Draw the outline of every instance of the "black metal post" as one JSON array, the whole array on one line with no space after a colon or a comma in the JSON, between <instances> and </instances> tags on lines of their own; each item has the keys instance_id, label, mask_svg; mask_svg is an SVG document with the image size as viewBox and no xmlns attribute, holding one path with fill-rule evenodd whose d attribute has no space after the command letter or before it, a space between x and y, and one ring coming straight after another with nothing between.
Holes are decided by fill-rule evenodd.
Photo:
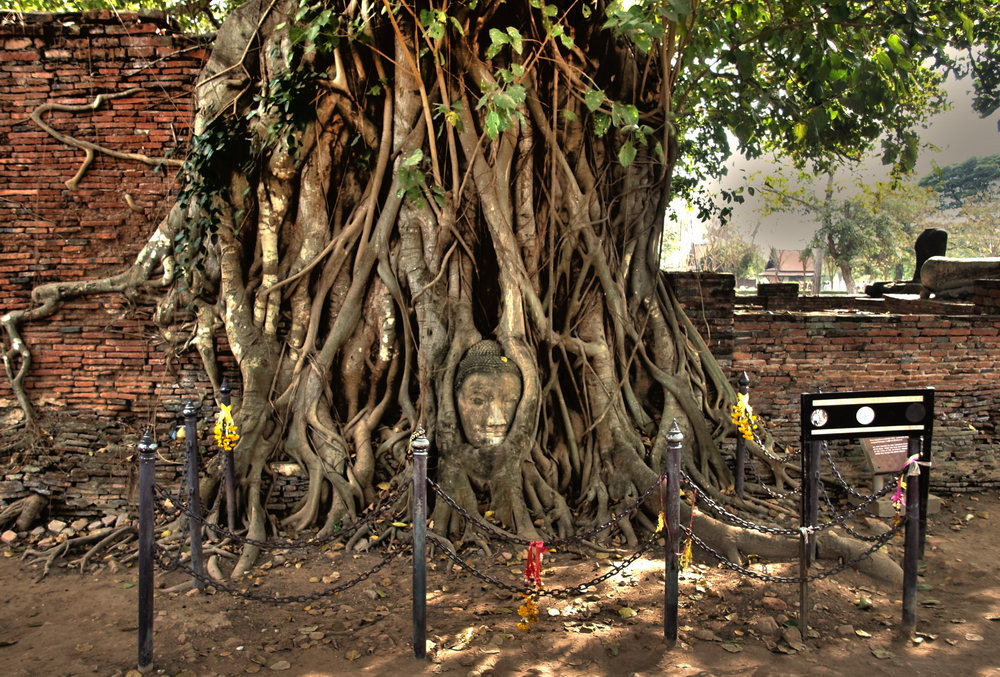
<instances>
[{"instance_id":1,"label":"black metal post","mask_svg":"<svg viewBox=\"0 0 1000 677\"><path fill-rule=\"evenodd\" d=\"M746 458L746 445L742 433L738 431L738 435L736 443L735 478L735 490L738 497L743 500L744 494L745 468ZM748 396L750 379L744 371L738 381L738 391L741 395Z\"/></svg>"},{"instance_id":2,"label":"black metal post","mask_svg":"<svg viewBox=\"0 0 1000 677\"><path fill-rule=\"evenodd\" d=\"M158 446L148 428L138 444L139 458L139 539L137 564L138 568L138 658L137 669L144 674L153 669L153 633L154 611L153 595L154 587L153 545L154 535L154 503L153 488L155 481L155 453Z\"/></svg>"},{"instance_id":3,"label":"black metal post","mask_svg":"<svg viewBox=\"0 0 1000 677\"><path fill-rule=\"evenodd\" d=\"M203 575L202 554L202 533L201 524L197 517L201 517L199 478L199 449L197 429L197 410L193 402L188 402L184 408L187 471L188 487L188 497L191 567L197 575L193 580L193 587L200 590L205 586L199 578Z\"/></svg>"},{"instance_id":4,"label":"black metal post","mask_svg":"<svg viewBox=\"0 0 1000 677\"><path fill-rule=\"evenodd\" d=\"M664 640L668 650L676 646L678 636L679 562L678 554L680 547L680 476L683 435L675 418L668 433L667 462L667 479L665 515L665 521L667 525L667 540L665 550L665 592L664 625Z\"/></svg>"},{"instance_id":5,"label":"black metal post","mask_svg":"<svg viewBox=\"0 0 1000 677\"><path fill-rule=\"evenodd\" d=\"M230 449L224 449L224 479L225 485L228 525L229 530L235 532L236 528L238 499L236 487L233 451ZM227 407L231 407L231 390L227 381L223 380L219 391L221 404Z\"/></svg>"},{"instance_id":6,"label":"black metal post","mask_svg":"<svg viewBox=\"0 0 1000 677\"><path fill-rule=\"evenodd\" d=\"M906 477L907 484L906 493L906 522L904 542L902 620L902 630L905 635L912 635L916 628L917 594L917 585L921 540L921 483L922 477L920 465L914 464L907 468ZM908 453L911 458L920 452L921 439L910 437Z\"/></svg>"},{"instance_id":7,"label":"black metal post","mask_svg":"<svg viewBox=\"0 0 1000 677\"><path fill-rule=\"evenodd\" d=\"M821 442L810 442L802 454L802 499L800 523L802 530L800 538L800 628L804 636L808 626L809 594L807 577L809 568L815 560L816 552L816 538L813 530L818 524Z\"/></svg>"},{"instance_id":8,"label":"black metal post","mask_svg":"<svg viewBox=\"0 0 1000 677\"><path fill-rule=\"evenodd\" d=\"M821 464L822 442L811 442L809 449L809 462L810 466L809 487L808 526L813 529L818 525L819 513L819 502L821 475ZM808 536L808 563L810 567L816 560L816 535L813 531Z\"/></svg>"},{"instance_id":9,"label":"black metal post","mask_svg":"<svg viewBox=\"0 0 1000 677\"><path fill-rule=\"evenodd\" d=\"M927 523L929 500L930 475L932 460L932 444L933 436L932 429L928 428L922 441L921 452L921 466L920 523L920 536L919 553L922 560L924 556L926 543ZM933 391L929 398L930 406L933 410L934 397ZM910 455L914 454L911 450Z\"/></svg>"},{"instance_id":10,"label":"black metal post","mask_svg":"<svg viewBox=\"0 0 1000 677\"><path fill-rule=\"evenodd\" d=\"M414 657L419 660L426 658L426 538L427 464L429 441L422 433L411 440L411 446L413 461L413 503L412 507L413 525L413 597L412 604L413 626L413 643Z\"/></svg>"}]
</instances>

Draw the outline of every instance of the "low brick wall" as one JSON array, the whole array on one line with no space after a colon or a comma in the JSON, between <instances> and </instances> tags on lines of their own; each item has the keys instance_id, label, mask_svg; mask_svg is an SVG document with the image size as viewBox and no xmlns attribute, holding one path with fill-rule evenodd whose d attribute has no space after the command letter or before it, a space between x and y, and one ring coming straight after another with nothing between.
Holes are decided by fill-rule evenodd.
<instances>
[{"instance_id":1,"label":"low brick wall","mask_svg":"<svg viewBox=\"0 0 1000 677\"><path fill-rule=\"evenodd\" d=\"M975 284L973 303L980 313L990 315L1000 315L1000 280L978 280Z\"/></svg>"},{"instance_id":2,"label":"low brick wall","mask_svg":"<svg viewBox=\"0 0 1000 677\"><path fill-rule=\"evenodd\" d=\"M801 393L934 387L935 391L935 414L934 451L939 470L932 475L939 486L957 488L964 486L1000 486L996 441L1000 392L1000 318L976 316L897 315L856 313L767 313L742 310L735 317L735 347L732 357L733 374L746 371L751 379L751 402L779 440L796 449L799 445L799 400Z\"/></svg>"},{"instance_id":3,"label":"low brick wall","mask_svg":"<svg viewBox=\"0 0 1000 677\"><path fill-rule=\"evenodd\" d=\"M734 320L735 276L726 274L695 272L671 272L663 274L665 281L670 284L681 305L724 370L730 366L733 348L734 330Z\"/></svg>"}]
</instances>

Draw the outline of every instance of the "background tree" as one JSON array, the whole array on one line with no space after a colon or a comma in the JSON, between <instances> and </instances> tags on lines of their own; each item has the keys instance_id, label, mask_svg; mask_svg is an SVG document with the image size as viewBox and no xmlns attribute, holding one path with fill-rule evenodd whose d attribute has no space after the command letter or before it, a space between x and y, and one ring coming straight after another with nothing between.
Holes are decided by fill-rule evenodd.
<instances>
[{"instance_id":1,"label":"background tree","mask_svg":"<svg viewBox=\"0 0 1000 677\"><path fill-rule=\"evenodd\" d=\"M959 217L953 222L944 226L949 232L949 256L978 258L983 257L1000 258L1000 190L994 190L968 199L963 203L959 211Z\"/></svg>"},{"instance_id":2,"label":"background tree","mask_svg":"<svg viewBox=\"0 0 1000 677\"><path fill-rule=\"evenodd\" d=\"M916 159L916 124L942 105L941 78L956 63L947 49L998 21L993 3L911 1L874 3L665 2L548 4L545 0L343 3L250 0L226 19L197 90L197 119L180 198L127 272L98 282L62 283L34 290L35 307L4 316L7 364L16 386L30 362L30 349L19 337L21 323L41 320L69 296L120 291L140 301L154 294L160 324L194 328L178 345L196 345L213 384L221 380L211 337L221 324L240 368L238 464L250 537L265 537L263 468L276 455L292 457L309 472L309 492L284 526L330 533L407 475L407 437L421 425L433 440L438 481L470 513L484 507L505 528L536 539L602 523L658 478L672 420L686 431L686 471L717 496L733 482L719 446L731 433L732 388L659 275L661 233L667 206L716 174L731 151L729 132L749 158L774 149L828 165L883 144L885 160L905 171ZM455 370L466 351L485 337L494 337L521 377L520 399L501 443L473 448L458 419ZM743 551L772 552L765 539L705 523L698 528L732 557ZM460 513L440 501L433 512L435 531L471 539ZM619 524L626 542L636 542L633 525L650 529L649 517L640 514ZM235 569L242 572L257 555L250 546ZM21 387L17 394L31 420L31 406ZM215 491L217 471L202 489Z\"/></svg>"},{"instance_id":3,"label":"background tree","mask_svg":"<svg viewBox=\"0 0 1000 677\"><path fill-rule=\"evenodd\" d=\"M913 267L913 241L935 213L935 201L929 189L903 183L878 183L871 185L858 181L853 185L837 184L833 172L827 172L821 194L817 191L810 173L801 170L792 179L781 173L765 178L760 192L764 200L761 212L766 215L783 212L799 213L819 223L810 245L823 250L828 264L836 266L844 280L847 293L856 293L856 275L875 276L881 279L903 279L904 269Z\"/></svg>"},{"instance_id":4,"label":"background tree","mask_svg":"<svg viewBox=\"0 0 1000 677\"><path fill-rule=\"evenodd\" d=\"M943 209L951 210L946 217L950 220L943 225L949 232L949 255L960 257L1000 257L1000 154L992 156L970 158L964 162L940 168L920 180L919 185L933 189L939 198Z\"/></svg>"},{"instance_id":5,"label":"background tree","mask_svg":"<svg viewBox=\"0 0 1000 677\"><path fill-rule=\"evenodd\" d=\"M700 270L731 273L738 279L754 279L764 268L766 260L760 248L753 242L756 232L755 228L748 242L732 223L727 223L720 219L715 219L706 226L705 243L697 249L696 260L692 261L692 269Z\"/></svg>"},{"instance_id":6,"label":"background tree","mask_svg":"<svg viewBox=\"0 0 1000 677\"><path fill-rule=\"evenodd\" d=\"M985 197L996 194L1000 181L1000 155L982 157L973 157L963 162L940 168L936 167L934 172L922 178L917 185L936 191L943 209L958 209L969 199Z\"/></svg>"}]
</instances>

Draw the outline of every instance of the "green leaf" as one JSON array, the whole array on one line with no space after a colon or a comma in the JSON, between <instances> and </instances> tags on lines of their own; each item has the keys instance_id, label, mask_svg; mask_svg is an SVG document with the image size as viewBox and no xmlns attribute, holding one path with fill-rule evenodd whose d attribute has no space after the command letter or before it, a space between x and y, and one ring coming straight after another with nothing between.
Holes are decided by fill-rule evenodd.
<instances>
[{"instance_id":1,"label":"green leaf","mask_svg":"<svg viewBox=\"0 0 1000 677\"><path fill-rule=\"evenodd\" d=\"M890 34L887 39L890 49L897 54L905 54L905 47L902 42L901 38L895 34Z\"/></svg>"},{"instance_id":2,"label":"green leaf","mask_svg":"<svg viewBox=\"0 0 1000 677\"><path fill-rule=\"evenodd\" d=\"M590 89L585 94L585 103L590 111L593 112L597 110L603 103L605 96L603 90L598 90Z\"/></svg>"},{"instance_id":3,"label":"green leaf","mask_svg":"<svg viewBox=\"0 0 1000 677\"><path fill-rule=\"evenodd\" d=\"M444 38L445 34L445 29L444 24L439 23L435 23L427 27L427 33L428 37L434 40L440 40Z\"/></svg>"},{"instance_id":4,"label":"green leaf","mask_svg":"<svg viewBox=\"0 0 1000 677\"><path fill-rule=\"evenodd\" d=\"M885 70L890 71L894 69L894 65L888 53L884 50L878 50L875 55L876 60Z\"/></svg>"},{"instance_id":5,"label":"green leaf","mask_svg":"<svg viewBox=\"0 0 1000 677\"><path fill-rule=\"evenodd\" d=\"M638 110L636 106L623 104L616 102L612 102L612 115L613 123L617 126L623 127L637 124L638 120Z\"/></svg>"},{"instance_id":6,"label":"green leaf","mask_svg":"<svg viewBox=\"0 0 1000 677\"><path fill-rule=\"evenodd\" d=\"M498 29L492 28L489 32L492 42L486 53L486 58L491 59L499 53L505 45L509 44L510 39L507 34L504 33Z\"/></svg>"},{"instance_id":7,"label":"green leaf","mask_svg":"<svg viewBox=\"0 0 1000 677\"><path fill-rule=\"evenodd\" d=\"M972 20L963 12L959 11L958 14L961 20L966 37L970 43L974 42L974 25Z\"/></svg>"},{"instance_id":8,"label":"green leaf","mask_svg":"<svg viewBox=\"0 0 1000 677\"><path fill-rule=\"evenodd\" d=\"M501 131L501 122L499 114L495 111L490 111L487 115L484 124L484 129L491 139L496 139Z\"/></svg>"},{"instance_id":9,"label":"green leaf","mask_svg":"<svg viewBox=\"0 0 1000 677\"><path fill-rule=\"evenodd\" d=\"M579 118L576 113L568 109L563 109L561 112L562 117L566 120L570 122L577 122Z\"/></svg>"},{"instance_id":10,"label":"green leaf","mask_svg":"<svg viewBox=\"0 0 1000 677\"><path fill-rule=\"evenodd\" d=\"M594 134L599 138L604 137L611 125L611 119L609 115L603 114L597 114L594 118Z\"/></svg>"},{"instance_id":11,"label":"green leaf","mask_svg":"<svg viewBox=\"0 0 1000 677\"><path fill-rule=\"evenodd\" d=\"M516 109L516 104L510 95L506 92L497 92L493 98L493 102L498 108L510 110Z\"/></svg>"},{"instance_id":12,"label":"green leaf","mask_svg":"<svg viewBox=\"0 0 1000 677\"><path fill-rule=\"evenodd\" d=\"M508 27L507 32L510 37L510 41L509 42L511 46L517 54L521 54L523 50L523 43L521 34L515 27Z\"/></svg>"},{"instance_id":13,"label":"green leaf","mask_svg":"<svg viewBox=\"0 0 1000 677\"><path fill-rule=\"evenodd\" d=\"M678 17L685 17L690 15L692 11L690 0L669 0L669 4Z\"/></svg>"},{"instance_id":14,"label":"green leaf","mask_svg":"<svg viewBox=\"0 0 1000 677\"><path fill-rule=\"evenodd\" d=\"M404 167L411 167L415 166L420 163L423 159L423 153L422 149L417 148L406 160L404 160L401 166Z\"/></svg>"},{"instance_id":15,"label":"green leaf","mask_svg":"<svg viewBox=\"0 0 1000 677\"><path fill-rule=\"evenodd\" d=\"M635 159L636 153L636 149L630 140L625 142L625 143L620 150L618 155L619 161L622 167L629 167Z\"/></svg>"},{"instance_id":16,"label":"green leaf","mask_svg":"<svg viewBox=\"0 0 1000 677\"><path fill-rule=\"evenodd\" d=\"M793 131L795 138L795 140L800 142L804 140L806 136L808 129L805 123L800 122L795 124Z\"/></svg>"}]
</instances>

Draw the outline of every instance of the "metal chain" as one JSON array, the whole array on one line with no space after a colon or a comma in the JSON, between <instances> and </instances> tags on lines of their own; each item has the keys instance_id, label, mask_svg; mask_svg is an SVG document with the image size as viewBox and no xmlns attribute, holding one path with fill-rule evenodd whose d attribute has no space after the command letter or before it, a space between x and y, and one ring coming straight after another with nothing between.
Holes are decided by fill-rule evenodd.
<instances>
[{"instance_id":1,"label":"metal chain","mask_svg":"<svg viewBox=\"0 0 1000 677\"><path fill-rule=\"evenodd\" d=\"M332 588L307 595L289 596L273 596L244 592L228 586L221 582L198 573L160 545L153 543L154 552L159 558L161 566L166 570L180 569L204 584L235 596L250 600L271 603L308 603L333 595L348 589L366 580L373 575L377 573L402 552L404 548L391 549L382 560L367 571L363 572L351 580Z\"/></svg>"},{"instance_id":2,"label":"metal chain","mask_svg":"<svg viewBox=\"0 0 1000 677\"><path fill-rule=\"evenodd\" d=\"M766 485L758 472L755 461L751 455L746 458L749 462L749 466L757 482L765 492L771 497L777 499L786 499L790 497L797 496L801 493L801 488L797 487L786 493L780 493L771 489Z\"/></svg>"},{"instance_id":3,"label":"metal chain","mask_svg":"<svg viewBox=\"0 0 1000 677\"><path fill-rule=\"evenodd\" d=\"M692 487L697 490L696 501L700 499L707 504L718 517L723 517L742 527L763 533L778 535L800 535L799 529L793 529L770 527L759 525L736 515L728 510L708 496L706 492L698 487L688 475L682 471L682 479Z\"/></svg>"},{"instance_id":4,"label":"metal chain","mask_svg":"<svg viewBox=\"0 0 1000 677\"><path fill-rule=\"evenodd\" d=\"M724 517L745 528L763 533L779 535L799 535L805 531L816 533L845 525L846 521L867 509L869 505L885 495L892 488L892 484L887 484L879 491L869 496L852 510L840 515L828 522L812 527L801 527L796 529L773 528L756 524L734 514L707 496L703 490L699 492L699 497L709 505L717 516ZM698 488L685 473L681 476L694 487Z\"/></svg>"},{"instance_id":5,"label":"metal chain","mask_svg":"<svg viewBox=\"0 0 1000 677\"><path fill-rule=\"evenodd\" d=\"M830 452L828 443L824 440L823 445L823 450L825 455L838 482L850 495L863 500L867 498L867 495L855 491L846 481L841 474Z\"/></svg>"},{"instance_id":6,"label":"metal chain","mask_svg":"<svg viewBox=\"0 0 1000 677\"><path fill-rule=\"evenodd\" d=\"M626 517L634 513L650 494L659 487L665 476L662 476L653 484L627 508L607 522L589 531L563 538L544 542L545 546L549 548L561 547L585 541L610 528ZM533 542L529 539L525 539L508 534L472 515L462 507L436 483L428 478L428 483L441 498L474 526L500 540L515 544L528 546Z\"/></svg>"},{"instance_id":7,"label":"metal chain","mask_svg":"<svg viewBox=\"0 0 1000 677\"><path fill-rule=\"evenodd\" d=\"M291 540L286 539L266 541L252 539L233 532L226 527L208 522L205 517L192 513L187 503L175 502L172 508L165 505L163 498L173 500L168 491L159 485L154 484L154 495L158 508L168 515L182 514L193 518L202 525L220 536L231 539L235 542L252 545L265 549L294 549L325 545L338 540L378 518L390 509L391 505L395 503L414 481L410 477L397 490L385 498L375 507L354 524L333 535L319 539L315 538Z\"/></svg>"},{"instance_id":8,"label":"metal chain","mask_svg":"<svg viewBox=\"0 0 1000 677\"><path fill-rule=\"evenodd\" d=\"M682 526L682 530L701 548L726 567L756 579L767 582L790 583L798 583L814 581L834 575L843 571L858 562L869 557L884 545L902 530L903 520L895 524L892 529L881 536L875 544L855 557L827 570L821 571L807 577L785 577L759 573L731 561L708 545L694 534L692 530Z\"/></svg>"},{"instance_id":9,"label":"metal chain","mask_svg":"<svg viewBox=\"0 0 1000 677\"><path fill-rule=\"evenodd\" d=\"M877 540L879 536L865 536L845 523L839 524L848 534L862 541L873 542ZM831 513L836 514L837 512L836 508L830 498L825 486L822 482L820 485L821 493L828 508Z\"/></svg>"},{"instance_id":10,"label":"metal chain","mask_svg":"<svg viewBox=\"0 0 1000 677\"><path fill-rule=\"evenodd\" d=\"M585 594L588 588L603 582L616 575L628 568L648 550L656 540L657 532L640 546L638 550L608 571L592 580L572 587L549 589L542 588L532 589L525 586L520 587L506 583L475 568L450 549L441 541L432 535L428 535L428 540L441 547L445 555L461 568L472 575L488 583L511 592L519 594L529 591L533 594L540 596L560 597Z\"/></svg>"}]
</instances>

